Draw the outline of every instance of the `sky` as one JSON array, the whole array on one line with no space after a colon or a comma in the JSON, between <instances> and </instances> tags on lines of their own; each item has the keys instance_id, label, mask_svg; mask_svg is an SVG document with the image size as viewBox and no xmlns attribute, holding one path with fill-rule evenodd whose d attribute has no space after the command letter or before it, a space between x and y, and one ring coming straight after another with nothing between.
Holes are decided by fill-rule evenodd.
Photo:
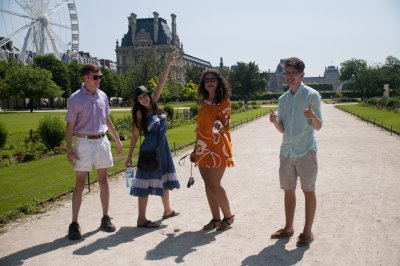
<instances>
[{"instance_id":1,"label":"sky","mask_svg":"<svg viewBox=\"0 0 400 266\"><path fill-rule=\"evenodd\" d=\"M190 1L186 0L113 0L75 0L78 15L80 35L80 45L79 50L87 52L96 57L116 61L115 45L128 31L128 18L132 12L139 18L153 18L154 11L167 21L171 30L171 13L176 15L177 31L185 53L208 61L214 66L218 66L222 56L225 67L241 62L255 62L261 71L275 71L280 59L296 56L303 60L306 66L306 76L322 76L326 67L331 65L340 67L340 63L353 58L364 59L371 65L384 63L387 56L391 55L400 59L400 0L305 0L301 1L291 0L249 0L245 1L215 0Z\"/></svg>"}]
</instances>

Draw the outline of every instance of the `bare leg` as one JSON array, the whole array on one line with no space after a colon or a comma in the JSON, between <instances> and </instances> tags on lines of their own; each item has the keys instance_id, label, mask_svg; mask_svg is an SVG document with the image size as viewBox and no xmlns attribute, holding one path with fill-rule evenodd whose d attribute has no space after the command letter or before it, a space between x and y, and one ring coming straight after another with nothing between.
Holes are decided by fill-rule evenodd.
<instances>
[{"instance_id":1,"label":"bare leg","mask_svg":"<svg viewBox=\"0 0 400 266\"><path fill-rule=\"evenodd\" d=\"M72 222L78 222L78 217L81 205L82 200L82 196L85 185L85 179L87 175L87 172L76 172L76 179L75 188L73 192L72 201Z\"/></svg>"},{"instance_id":2,"label":"bare leg","mask_svg":"<svg viewBox=\"0 0 400 266\"><path fill-rule=\"evenodd\" d=\"M209 187L207 186L205 186L205 190L208 202L212 215L213 219L216 220L220 220L220 214L219 207L217 202L212 194L212 193Z\"/></svg>"},{"instance_id":3,"label":"bare leg","mask_svg":"<svg viewBox=\"0 0 400 266\"><path fill-rule=\"evenodd\" d=\"M100 196L102 207L103 212L103 216L106 215L108 215L109 205L110 193L109 189L108 176L108 169L106 168L102 168L104 169L97 169L98 180L100 188Z\"/></svg>"},{"instance_id":4,"label":"bare leg","mask_svg":"<svg viewBox=\"0 0 400 266\"><path fill-rule=\"evenodd\" d=\"M315 191L307 192L304 191L305 199L305 225L303 231L304 234L309 236L310 234L311 236L313 222L314 220L316 209L316 196Z\"/></svg>"},{"instance_id":5,"label":"bare leg","mask_svg":"<svg viewBox=\"0 0 400 266\"><path fill-rule=\"evenodd\" d=\"M168 215L172 213L172 210L170 206L169 197L169 191L168 189L164 189L163 192L163 196L161 197L164 209L164 211L163 215Z\"/></svg>"},{"instance_id":6,"label":"bare leg","mask_svg":"<svg viewBox=\"0 0 400 266\"><path fill-rule=\"evenodd\" d=\"M294 216L295 212L296 204L296 199L295 190L285 190L284 203L285 201L285 214L286 220L285 231L288 232L292 231L293 229Z\"/></svg>"},{"instance_id":7,"label":"bare leg","mask_svg":"<svg viewBox=\"0 0 400 266\"><path fill-rule=\"evenodd\" d=\"M139 212L137 222L138 224L142 224L146 222L147 220L146 215L146 211L148 200L148 196L144 196L146 197L138 197L138 206Z\"/></svg>"},{"instance_id":8,"label":"bare leg","mask_svg":"<svg viewBox=\"0 0 400 266\"><path fill-rule=\"evenodd\" d=\"M206 189L206 193L210 208L214 219L219 219L219 208L220 208L225 218L228 218L232 216L228 199L226 193L224 189L221 185L221 180L225 171L225 168L199 168L202 177L205 183Z\"/></svg>"}]
</instances>

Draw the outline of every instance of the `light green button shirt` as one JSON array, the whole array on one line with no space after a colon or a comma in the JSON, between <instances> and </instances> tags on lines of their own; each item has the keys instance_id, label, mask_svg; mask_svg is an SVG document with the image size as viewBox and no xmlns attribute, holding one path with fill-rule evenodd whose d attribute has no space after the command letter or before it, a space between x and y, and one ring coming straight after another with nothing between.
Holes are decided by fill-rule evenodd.
<instances>
[{"instance_id":1,"label":"light green button shirt","mask_svg":"<svg viewBox=\"0 0 400 266\"><path fill-rule=\"evenodd\" d=\"M304 117L304 110L310 105L314 112L322 123L321 106L321 98L319 93L315 90L302 83L294 96L289 90L278 98L278 122L282 124L284 128L283 139L280 152L280 155L286 157L299 157L304 155L311 150L317 151L317 143L315 134L315 130L312 125L312 122Z\"/></svg>"}]
</instances>

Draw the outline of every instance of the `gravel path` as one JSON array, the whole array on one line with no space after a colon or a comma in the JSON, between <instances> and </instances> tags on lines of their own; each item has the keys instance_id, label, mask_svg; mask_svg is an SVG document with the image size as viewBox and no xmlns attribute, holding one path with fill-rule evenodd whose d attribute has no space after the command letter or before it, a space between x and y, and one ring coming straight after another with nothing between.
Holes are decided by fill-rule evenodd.
<instances>
[{"instance_id":1,"label":"gravel path","mask_svg":"<svg viewBox=\"0 0 400 266\"><path fill-rule=\"evenodd\" d=\"M188 160L184 166L178 166L177 160L188 151L175 156L176 168L181 181L182 188L170 194L172 207L182 215L161 222L162 210L161 200L157 197L149 197L148 218L163 224L157 231L136 228L137 199L128 195L123 174L111 179L111 193L110 214L118 230L111 234L99 231L101 208L97 188L84 195L80 216L83 238L79 241L71 241L65 238L71 214L70 198L57 203L51 210L8 225L5 233L0 235L0 265L173 265L181 263L187 265L400 265L400 136L393 136L329 105L323 104L322 108L324 124L318 135L320 169L317 181L317 212L313 229L315 240L309 248L295 248L296 237L284 240L270 240L270 234L284 224L283 193L280 189L278 180L279 150L282 136L264 117L237 130L232 133L235 167L227 170L223 180L236 219L231 230L221 233L215 231L205 232L200 230L211 218L198 169L194 169L195 183L191 188L185 188L190 171ZM295 222L295 237L302 231L304 217L304 201L302 193L298 186Z\"/></svg>"}]
</instances>

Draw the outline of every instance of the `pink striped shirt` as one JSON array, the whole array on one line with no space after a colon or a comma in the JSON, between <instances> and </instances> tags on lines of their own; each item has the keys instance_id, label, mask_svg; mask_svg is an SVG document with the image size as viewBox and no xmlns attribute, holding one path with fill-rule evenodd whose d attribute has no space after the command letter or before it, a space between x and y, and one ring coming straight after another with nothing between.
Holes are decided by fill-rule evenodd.
<instances>
[{"instance_id":1,"label":"pink striped shirt","mask_svg":"<svg viewBox=\"0 0 400 266\"><path fill-rule=\"evenodd\" d=\"M106 120L109 115L110 111L107 95L102 91L97 88L93 95L82 85L81 88L72 94L68 99L67 106L68 108L65 121L75 123L74 133L89 135L93 135L104 134L108 129L106 124Z\"/></svg>"}]
</instances>

